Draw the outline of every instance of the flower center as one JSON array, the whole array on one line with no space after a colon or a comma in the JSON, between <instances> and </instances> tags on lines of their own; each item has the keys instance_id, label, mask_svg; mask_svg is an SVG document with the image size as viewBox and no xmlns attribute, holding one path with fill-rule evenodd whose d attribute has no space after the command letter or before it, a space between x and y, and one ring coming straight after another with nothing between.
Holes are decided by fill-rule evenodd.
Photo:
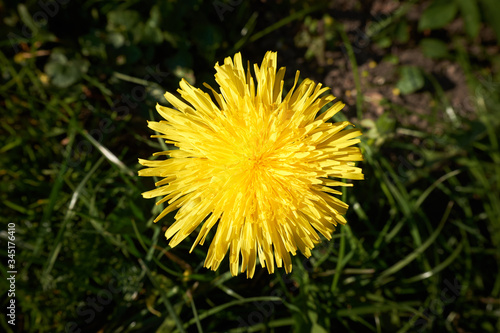
<instances>
[{"instance_id":1,"label":"flower center","mask_svg":"<svg viewBox=\"0 0 500 333\"><path fill-rule=\"evenodd\" d=\"M265 160L262 155L255 155L253 156L248 158L249 162L251 166L250 169L253 171L261 170L261 169L265 168Z\"/></svg>"}]
</instances>

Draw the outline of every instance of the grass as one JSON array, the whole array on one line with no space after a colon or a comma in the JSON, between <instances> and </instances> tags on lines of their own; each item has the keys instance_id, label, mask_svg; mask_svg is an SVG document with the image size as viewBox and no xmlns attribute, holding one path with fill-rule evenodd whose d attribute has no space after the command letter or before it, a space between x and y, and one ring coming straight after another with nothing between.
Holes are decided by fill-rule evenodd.
<instances>
[{"instance_id":1,"label":"grass","mask_svg":"<svg viewBox=\"0 0 500 333\"><path fill-rule=\"evenodd\" d=\"M145 78L144 64L117 66L99 60L77 83L60 89L49 83L43 65L48 59L36 56L36 44L32 44L16 58L10 49L0 52L2 83L0 89L2 156L0 164L2 224L16 223L16 284L17 326L8 325L6 316L0 317L0 325L5 332L98 332L249 332L314 331L379 332L468 331L495 332L500 330L500 194L500 162L499 139L500 84L479 79L485 68L470 59L465 44L457 37L452 60L465 72L475 117L429 117L431 128L440 127L442 132L404 127L392 118L402 108L388 101L385 108L387 114L365 129L361 145L366 160L362 164L367 179L344 191L343 197L350 205L347 226L339 228L331 241L322 242L307 260L301 255L294 257L293 273L287 275L282 269L271 275L259 268L253 280L229 275L227 259L215 273L202 268L208 247L199 246L189 255L192 236L172 250L162 234L173 221L173 213L155 225L153 219L163 207L141 197L152 185L149 179L139 179L137 157L146 158L166 144L150 139L145 120L159 118L153 111L160 87L174 91L178 78L170 75L161 83ZM273 26L255 28L255 12L251 24L259 33L247 37L238 47L252 49L252 41L273 38L273 30L297 21L310 12L309 6L278 18ZM355 79L357 119L361 119L367 108L350 39L342 25L338 25L339 41L345 44ZM442 113L451 106L436 80L429 78L434 107ZM190 69L202 66L200 77L213 71L212 66L192 65ZM6 251L2 251L2 274L7 276ZM0 282L3 297L9 288L5 278ZM4 227L0 234L2 244L6 244L7 234ZM247 8L235 8L235 16ZM140 98L129 98L142 91Z\"/></svg>"}]
</instances>

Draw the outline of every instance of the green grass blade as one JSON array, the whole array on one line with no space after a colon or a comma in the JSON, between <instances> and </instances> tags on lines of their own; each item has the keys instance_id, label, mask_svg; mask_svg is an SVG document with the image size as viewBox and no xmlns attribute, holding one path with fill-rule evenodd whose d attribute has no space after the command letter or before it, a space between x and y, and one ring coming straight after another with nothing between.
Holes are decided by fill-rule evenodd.
<instances>
[{"instance_id":1,"label":"green grass blade","mask_svg":"<svg viewBox=\"0 0 500 333\"><path fill-rule=\"evenodd\" d=\"M453 202L450 202L437 228L422 245L407 256L389 268L382 272L376 280L376 284L381 285L387 282L387 277L397 272L406 266L424 252L436 239L440 233L445 224L448 219L450 213L453 206Z\"/></svg>"}]
</instances>

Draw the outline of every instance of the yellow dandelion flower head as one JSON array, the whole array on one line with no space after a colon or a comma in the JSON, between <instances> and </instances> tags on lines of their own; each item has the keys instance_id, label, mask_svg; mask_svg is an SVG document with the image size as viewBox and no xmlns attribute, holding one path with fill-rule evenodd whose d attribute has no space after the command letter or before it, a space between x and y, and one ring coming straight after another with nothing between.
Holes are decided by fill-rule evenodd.
<instances>
[{"instance_id":1,"label":"yellow dandelion flower head","mask_svg":"<svg viewBox=\"0 0 500 333\"><path fill-rule=\"evenodd\" d=\"M165 120L149 123L149 127L162 134L151 136L163 139L179 148L153 154L171 156L163 160L138 160L146 168L139 171L139 175L163 177L156 183L157 189L143 193L144 198L164 196L157 204L169 202L155 222L176 209L175 221L165 233L173 248L201 225L191 250L198 244L203 244L210 230L216 228L204 266L216 271L229 249L230 271L237 276L239 267L250 277L254 275L257 258L270 273L274 272L274 263L288 272L292 270L291 254L295 255L298 249L306 256L311 256L311 250L320 240L318 232L329 240L337 224L347 223L344 217L348 205L334 196L342 193L332 187L353 185L337 179L363 179L362 170L353 163L362 160L360 149L352 146L359 142L360 130L344 128L351 125L348 121L333 123L327 121L345 106L338 101L318 116L320 110L336 98L325 93L330 89L305 78L297 87L299 74L297 70L293 88L283 97L285 68L277 68L277 52L267 52L260 67L254 64L255 78L248 67L245 72L240 53L225 59L223 65L215 64L215 77L220 93L205 84L214 97L181 79L179 92L181 99L168 92L164 96L174 108L157 105L157 111Z\"/></svg>"}]
</instances>

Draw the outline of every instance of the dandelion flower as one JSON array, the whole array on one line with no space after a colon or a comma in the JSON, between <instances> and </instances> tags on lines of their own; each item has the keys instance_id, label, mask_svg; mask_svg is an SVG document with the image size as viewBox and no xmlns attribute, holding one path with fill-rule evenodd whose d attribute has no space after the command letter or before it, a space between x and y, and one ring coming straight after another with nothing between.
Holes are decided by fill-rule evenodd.
<instances>
[{"instance_id":1,"label":"dandelion flower","mask_svg":"<svg viewBox=\"0 0 500 333\"><path fill-rule=\"evenodd\" d=\"M215 77L220 93L205 84L214 97L181 79L179 92L181 99L167 92L164 97L174 108L157 105L157 111L165 120L149 122L148 126L161 134L153 135L178 148L153 154L171 156L162 160L138 160L146 168L139 171L139 175L163 177L156 184L156 189L143 193L144 198L165 196L156 203L169 203L155 221L178 209L175 221L164 234L173 248L200 227L191 250L198 244L203 245L210 230L216 229L205 262L205 267L216 270L229 250L230 271L234 275L247 270L247 277L253 277L257 260L272 273L276 267L284 267L288 274L292 269L291 256L299 250L308 258L315 245L320 242L320 234L329 240L337 224L346 224L344 214L349 206L334 196L342 193L332 187L353 185L338 179L363 179L362 170L353 163L362 160L360 149L352 146L359 142L360 130L345 128L352 124L346 121L333 123L327 121L345 106L338 101L318 116L319 111L336 98L325 93L330 89L305 78L297 87L299 75L297 71L292 89L284 96L283 90L285 67L277 68L277 52L267 52L260 67L254 64L255 78L248 67L245 72L240 53L225 59L223 65L215 64Z\"/></svg>"}]
</instances>

